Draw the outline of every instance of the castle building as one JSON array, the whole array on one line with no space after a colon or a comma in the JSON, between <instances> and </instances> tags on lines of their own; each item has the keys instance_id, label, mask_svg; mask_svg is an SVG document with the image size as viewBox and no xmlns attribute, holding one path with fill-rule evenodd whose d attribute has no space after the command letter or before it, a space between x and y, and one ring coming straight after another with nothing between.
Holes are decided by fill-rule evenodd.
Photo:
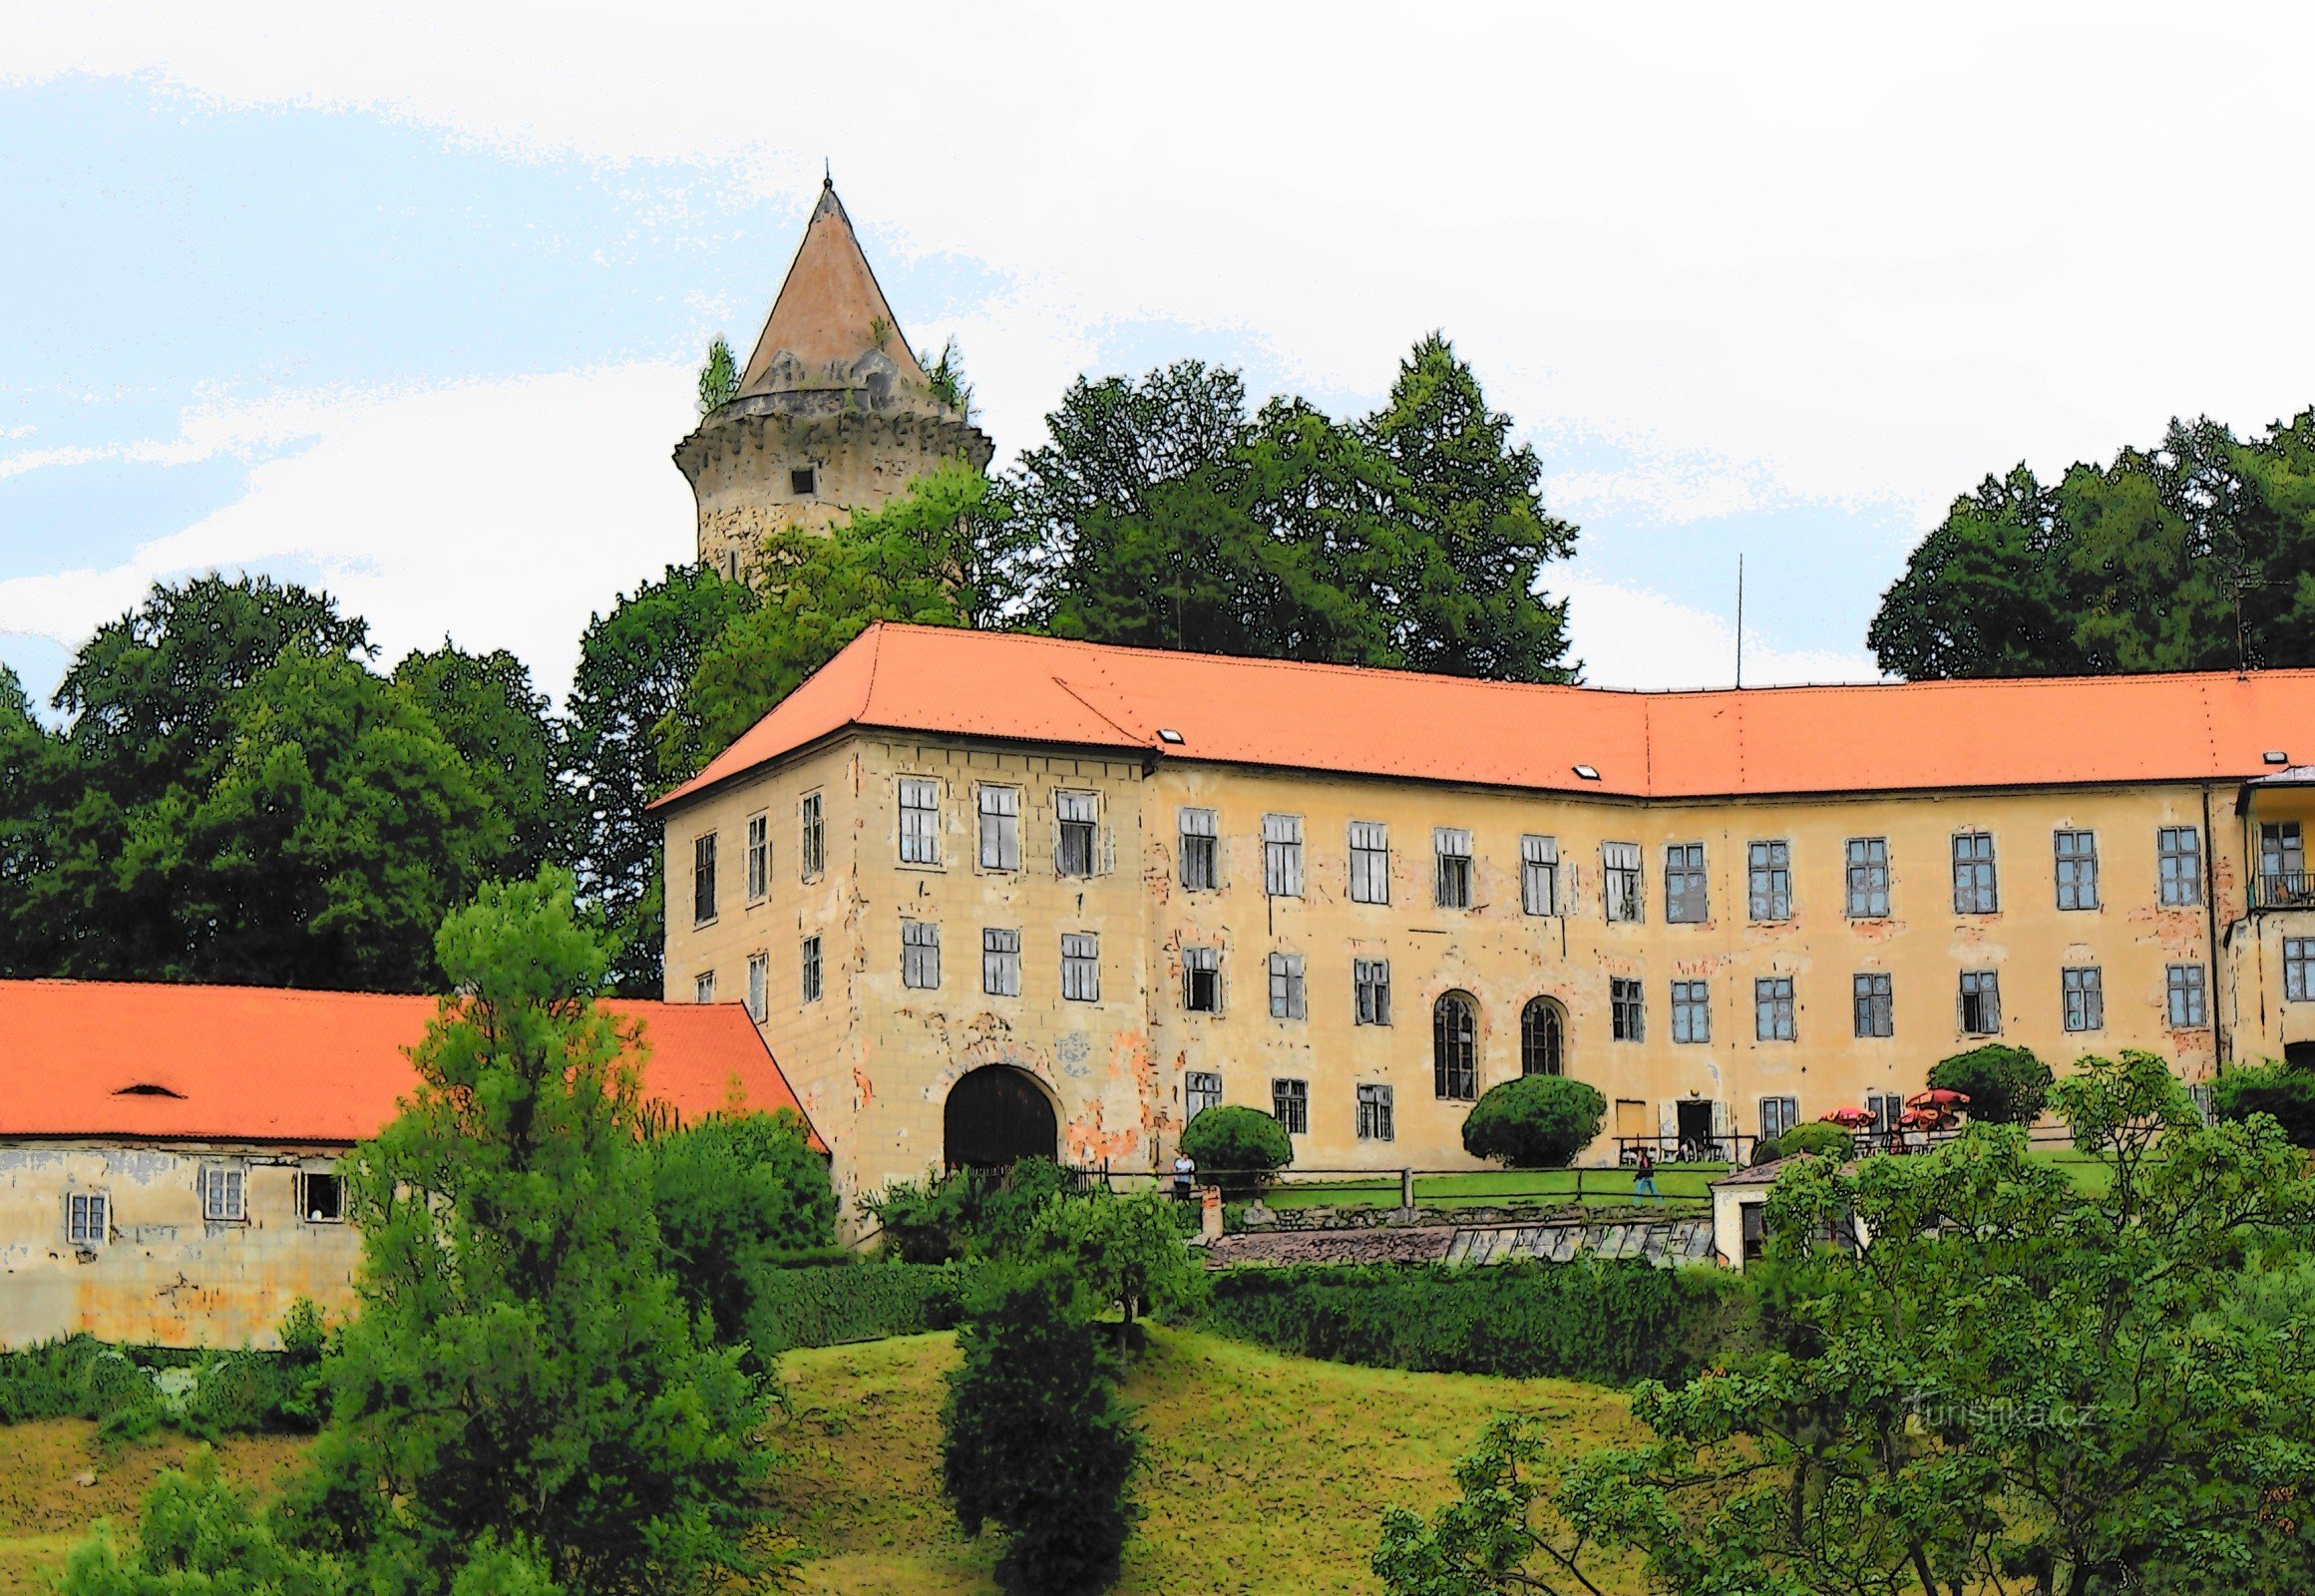
<instances>
[{"instance_id":1,"label":"castle building","mask_svg":"<svg viewBox=\"0 0 2315 1596\"><path fill-rule=\"evenodd\" d=\"M673 452L696 497L698 561L735 580L755 564L764 537L779 529L821 530L903 494L912 482L954 457L985 470L993 445L963 411L940 397L902 332L830 181L824 187L789 271L731 398L706 415Z\"/></svg>"},{"instance_id":2,"label":"castle building","mask_svg":"<svg viewBox=\"0 0 2315 1596\"><path fill-rule=\"evenodd\" d=\"M862 636L688 783L659 801L667 860L666 998L746 1003L833 1154L847 1199L938 1167L1040 1153L1133 1169L1161 1167L1195 1111L1225 1101L1275 1112L1307 1169L1470 1167L1459 1126L1479 1093L1526 1072L1564 1073L1595 1084L1611 1106L1594 1161L1646 1140L1724 1154L1841 1106L1892 1117L1937 1060L1989 1041L2026 1045L2061 1070L2082 1054L2148 1048L2196 1082L2234 1060L2315 1056L2315 886L2303 853L2315 792L2315 671L1638 693L1132 649L1021 635L880 624Z\"/></svg>"}]
</instances>

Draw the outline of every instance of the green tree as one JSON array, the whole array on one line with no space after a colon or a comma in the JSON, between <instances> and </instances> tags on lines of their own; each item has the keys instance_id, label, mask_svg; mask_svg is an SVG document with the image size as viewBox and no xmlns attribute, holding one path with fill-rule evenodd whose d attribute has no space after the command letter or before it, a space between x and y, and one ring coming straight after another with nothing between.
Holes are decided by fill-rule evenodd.
<instances>
[{"instance_id":1,"label":"green tree","mask_svg":"<svg viewBox=\"0 0 2315 1596\"><path fill-rule=\"evenodd\" d=\"M1600 1555L1637 1554L1657 1588L1695 1593L2030 1590L2060 1596L2142 1589L2278 1591L2303 1588L2308 1542L2277 1520L2295 1516L2312 1473L2302 1415L2315 1391L2315 1301L2245 1296L2246 1282L2302 1268L2315 1233L2315 1183L2272 1119L2204 1126L2162 1059L2130 1052L2119 1060L2088 1059L2053 1091L2058 1110L2111 1176L2103 1195L2085 1196L2013 1127L1977 1124L1925 1157L1800 1162L1777 1181L1768 1202L1773 1352L1672 1389L1644 1383L1633 1403L1652 1440L1572 1458L1556 1451L1540 1419L1500 1420L1459 1475L1462 1497L1428 1522L1402 1509L1388 1516L1374 1566L1394 1596L1592 1589L1586 1571ZM1862 1222L1862 1245L1824 1245Z\"/></svg>"},{"instance_id":2,"label":"green tree","mask_svg":"<svg viewBox=\"0 0 2315 1596\"><path fill-rule=\"evenodd\" d=\"M719 335L712 340L706 360L700 372L697 383L699 412L703 417L737 397L741 374L726 339Z\"/></svg>"},{"instance_id":3,"label":"green tree","mask_svg":"<svg viewBox=\"0 0 2315 1596\"><path fill-rule=\"evenodd\" d=\"M71 1552L59 1588L64 1596L341 1596L352 1584L338 1560L285 1545L248 1499L219 1479L213 1454L203 1445L184 1469L166 1470L147 1494L134 1540L125 1543L109 1523L100 1521L88 1538Z\"/></svg>"},{"instance_id":4,"label":"green tree","mask_svg":"<svg viewBox=\"0 0 2315 1596\"><path fill-rule=\"evenodd\" d=\"M2231 1067L2211 1082L2213 1109L2221 1118L2246 1121L2254 1112L2271 1116L2296 1145L2315 1149L2315 1068L2269 1059L2255 1065Z\"/></svg>"},{"instance_id":5,"label":"green tree","mask_svg":"<svg viewBox=\"0 0 2315 1596\"><path fill-rule=\"evenodd\" d=\"M607 952L576 912L569 879L547 871L535 882L490 886L440 929L439 961L454 990L413 1055L420 1081L400 1116L350 1157L351 1213L362 1235L357 1314L338 1335L323 1365L331 1407L309 1472L284 1509L306 1545L360 1562L377 1589L441 1591L473 1548L489 1542L535 1548L555 1582L573 1593L698 1591L766 1570L751 1502L771 1463L758 1438L768 1401L733 1350L703 1348L662 1257L641 1164L636 1035L592 1000L607 977Z\"/></svg>"},{"instance_id":6,"label":"green tree","mask_svg":"<svg viewBox=\"0 0 2315 1596\"><path fill-rule=\"evenodd\" d=\"M0 664L0 977L19 978L51 974L57 965L49 879L55 867L56 806L65 755L58 741L35 719L32 703L14 672Z\"/></svg>"},{"instance_id":7,"label":"green tree","mask_svg":"<svg viewBox=\"0 0 2315 1596\"><path fill-rule=\"evenodd\" d=\"M2029 1048L1991 1042L1939 1061L1931 1067L1926 1081L1931 1088L1960 1091L1969 1097L1969 1118L1982 1122L2032 1124L2044 1110L2054 1077L2051 1068Z\"/></svg>"},{"instance_id":8,"label":"green tree","mask_svg":"<svg viewBox=\"0 0 2315 1596\"><path fill-rule=\"evenodd\" d=\"M669 566L661 578L619 598L609 613L590 616L567 707L565 734L574 831L569 846L582 899L606 922L614 941L614 990L623 997L661 997L664 926L660 827L643 806L692 772L663 768L658 756L658 726L675 713L701 659L735 617L754 607L754 593L703 568Z\"/></svg>"},{"instance_id":9,"label":"green tree","mask_svg":"<svg viewBox=\"0 0 2315 1596\"><path fill-rule=\"evenodd\" d=\"M1605 1097L1589 1084L1566 1076L1531 1074L1500 1082L1486 1091L1466 1114L1461 1129L1462 1144L1472 1156L1499 1160L1511 1168L1562 1168L1597 1137L1607 1109Z\"/></svg>"},{"instance_id":10,"label":"green tree","mask_svg":"<svg viewBox=\"0 0 2315 1596\"><path fill-rule=\"evenodd\" d=\"M973 413L973 388L965 379L961 353L955 337L946 341L937 358L928 358L920 351L918 355L919 364L926 371L930 390L939 401L969 420Z\"/></svg>"},{"instance_id":11,"label":"green tree","mask_svg":"<svg viewBox=\"0 0 2315 1596\"><path fill-rule=\"evenodd\" d=\"M768 538L753 578L761 600L732 618L698 660L683 695L657 725L657 763L663 771L691 774L739 736L871 624L880 620L947 626L982 624L993 619L1009 598L1007 512L990 495L987 479L961 460L952 460L912 484L910 492L825 533L785 530Z\"/></svg>"},{"instance_id":12,"label":"green tree","mask_svg":"<svg viewBox=\"0 0 2315 1596\"><path fill-rule=\"evenodd\" d=\"M446 642L438 650L413 650L395 667L393 678L463 758L485 802L506 832L506 848L487 864L493 874L506 879L528 879L547 863L563 863L571 829L567 792L560 780L561 755L550 699L534 690L528 666L504 648L476 656Z\"/></svg>"},{"instance_id":13,"label":"green tree","mask_svg":"<svg viewBox=\"0 0 2315 1596\"><path fill-rule=\"evenodd\" d=\"M1404 361L1385 404L1357 429L1394 472L1388 515L1398 536L1386 611L1394 618L1396 650L1410 669L1511 680L1569 680L1576 672L1567 659L1566 603L1546 601L1540 591L1545 564L1572 555L1577 529L1545 511L1540 495L1541 464L1531 446L1510 443L1511 418L1489 408L1476 375L1440 332L1424 337Z\"/></svg>"},{"instance_id":14,"label":"green tree","mask_svg":"<svg viewBox=\"0 0 2315 1596\"><path fill-rule=\"evenodd\" d=\"M1059 1261L1099 1303L1121 1312L1125 1339L1130 1346L1136 1321L1144 1312L1175 1319L1193 1316L1206 1297L1206 1272L1185 1247L1177 1203L1156 1192L1053 1197L1040 1211L1025 1246L1028 1254Z\"/></svg>"},{"instance_id":15,"label":"green tree","mask_svg":"<svg viewBox=\"0 0 2315 1596\"><path fill-rule=\"evenodd\" d=\"M1113 1371L1094 1328L1087 1293L1063 1265L1042 1263L1000 1269L976 1292L958 1337L962 1358L943 1410L942 1474L945 1491L968 1537L992 1523L1007 1537L995 1571L1001 1587L1020 1596L1077 1596L1112 1584L1135 1511L1127 1489L1138 1457L1139 1437L1116 1396Z\"/></svg>"},{"instance_id":16,"label":"green tree","mask_svg":"<svg viewBox=\"0 0 2315 1596\"><path fill-rule=\"evenodd\" d=\"M643 1147L652 1210L669 1269L692 1316L705 1314L721 1344L736 1345L748 1338L766 1279L788 1255L834 1246L836 1205L826 1156L810 1148L804 1123L793 1111L714 1115L694 1125L652 1137Z\"/></svg>"},{"instance_id":17,"label":"green tree","mask_svg":"<svg viewBox=\"0 0 2315 1596\"><path fill-rule=\"evenodd\" d=\"M1200 1184L1218 1184L1231 1195L1257 1194L1275 1170L1290 1166L1294 1157L1293 1141L1276 1117L1250 1106L1225 1104L1208 1107L1193 1116L1182 1132L1179 1149L1198 1166Z\"/></svg>"},{"instance_id":18,"label":"green tree","mask_svg":"<svg viewBox=\"0 0 2315 1596\"><path fill-rule=\"evenodd\" d=\"M2244 441L2210 420L2173 421L2157 448L2122 450L2109 465L2077 464L2048 486L2021 465L1957 500L1885 596L1867 637L1883 669L1911 678L2231 668L2315 663L2315 409Z\"/></svg>"}]
</instances>

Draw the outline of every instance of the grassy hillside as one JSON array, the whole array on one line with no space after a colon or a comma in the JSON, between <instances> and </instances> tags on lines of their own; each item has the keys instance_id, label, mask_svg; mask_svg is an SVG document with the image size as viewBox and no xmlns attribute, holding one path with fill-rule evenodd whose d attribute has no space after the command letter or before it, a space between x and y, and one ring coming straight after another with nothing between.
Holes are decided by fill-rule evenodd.
<instances>
[{"instance_id":1,"label":"grassy hillside","mask_svg":"<svg viewBox=\"0 0 2315 1596\"><path fill-rule=\"evenodd\" d=\"M1148 1437L1139 1494L1147 1514L1126 1553L1123 1596L1202 1592L1222 1596L1374 1591L1367 1565L1380 1511L1390 1504L1433 1506L1449 1493L1448 1471L1490 1413L1506 1406L1553 1415L1576 1446L1628 1434L1632 1425L1621 1394L1571 1383L1381 1372L1283 1357L1211 1337L1156 1331L1125 1391ZM782 1473L789 1528L810 1552L803 1590L873 1596L981 1596L992 1592L993 1545L963 1540L938 1493L938 1410L956 1352L948 1335L790 1354L784 1363L793 1405L779 1437L799 1465Z\"/></svg>"},{"instance_id":2,"label":"grassy hillside","mask_svg":"<svg viewBox=\"0 0 2315 1596\"><path fill-rule=\"evenodd\" d=\"M1366 1370L1284 1357L1212 1337L1156 1331L1125 1392L1148 1437L1139 1494L1147 1513L1126 1555L1123 1596L1281 1596L1375 1590L1366 1568L1380 1511L1390 1504L1433 1506L1448 1494L1448 1471L1490 1413L1506 1406L1553 1415L1575 1446L1620 1436L1631 1426L1621 1394L1580 1384ZM992 1596L993 1544L963 1540L938 1491L939 1408L956 1352L945 1334L791 1354L783 1361L790 1401L774 1437L790 1460L778 1473L784 1522L808 1554L801 1590L850 1596ZM88 1423L56 1421L0 1426L0 1596L36 1596L95 1517L129 1521L152 1479L193 1449L179 1436L100 1451ZM262 1488L282 1474L306 1443L269 1437L232 1440L218 1449L226 1476Z\"/></svg>"}]
</instances>

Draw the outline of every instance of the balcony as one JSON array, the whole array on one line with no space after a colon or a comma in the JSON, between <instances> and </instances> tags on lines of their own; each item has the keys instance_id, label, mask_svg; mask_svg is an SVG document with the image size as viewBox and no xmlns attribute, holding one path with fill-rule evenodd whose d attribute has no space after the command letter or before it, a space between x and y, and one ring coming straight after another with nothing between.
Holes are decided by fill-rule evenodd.
<instances>
[{"instance_id":1,"label":"balcony","mask_svg":"<svg viewBox=\"0 0 2315 1596\"><path fill-rule=\"evenodd\" d=\"M2253 878L2252 908L2262 910L2315 909L2315 874L2303 870L2263 872Z\"/></svg>"}]
</instances>

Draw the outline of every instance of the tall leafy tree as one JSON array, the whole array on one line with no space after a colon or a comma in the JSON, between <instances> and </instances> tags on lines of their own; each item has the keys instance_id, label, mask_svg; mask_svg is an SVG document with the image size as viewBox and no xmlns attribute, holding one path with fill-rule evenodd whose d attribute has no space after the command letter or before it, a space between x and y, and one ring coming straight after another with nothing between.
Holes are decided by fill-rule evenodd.
<instances>
[{"instance_id":1,"label":"tall leafy tree","mask_svg":"<svg viewBox=\"0 0 2315 1596\"><path fill-rule=\"evenodd\" d=\"M614 989L623 996L655 998L661 994L663 903L659 824L644 813L644 804L691 773L687 768L668 769L659 758L659 728L679 707L700 661L734 618L755 607L753 591L697 566L667 568L662 578L620 597L608 613L589 617L565 719L567 775L573 808L570 848L582 898L603 917L614 938Z\"/></svg>"},{"instance_id":2,"label":"tall leafy tree","mask_svg":"<svg viewBox=\"0 0 2315 1596\"><path fill-rule=\"evenodd\" d=\"M1866 639L1884 669L1912 678L2255 667L2315 663L2315 409L2244 441L2209 419L2173 423L2152 450L2124 449L2108 465L2076 464L2055 484L2044 484L2022 464L1957 500L1884 597Z\"/></svg>"},{"instance_id":3,"label":"tall leafy tree","mask_svg":"<svg viewBox=\"0 0 2315 1596\"><path fill-rule=\"evenodd\" d=\"M641 1148L638 1068L644 1040L593 1001L607 978L607 950L575 909L570 879L550 870L533 882L491 886L442 925L436 952L454 989L413 1056L420 1082L401 1115L351 1157L352 1212L361 1229L358 1306L322 1365L330 1406L309 1475L292 1487L284 1516L304 1545L360 1563L369 1589L420 1594L444 1590L478 1545L534 1547L557 1584L572 1594L714 1591L769 1571L752 1502L771 1465L758 1437L768 1398L733 1351L705 1348L662 1261Z\"/></svg>"},{"instance_id":4,"label":"tall leafy tree","mask_svg":"<svg viewBox=\"0 0 2315 1596\"><path fill-rule=\"evenodd\" d=\"M465 652L447 641L437 650L414 650L396 665L393 678L464 759L487 805L504 827L507 847L490 865L495 875L527 880L545 863L562 862L570 837L569 792L560 779L561 750L550 699L534 689L528 665L503 648L479 655Z\"/></svg>"},{"instance_id":5,"label":"tall leafy tree","mask_svg":"<svg viewBox=\"0 0 2315 1596\"><path fill-rule=\"evenodd\" d=\"M56 739L35 719L32 703L12 669L0 664L0 978L48 974L54 965L53 924L46 912L49 902L47 879L53 868L54 807L63 755Z\"/></svg>"}]
</instances>

